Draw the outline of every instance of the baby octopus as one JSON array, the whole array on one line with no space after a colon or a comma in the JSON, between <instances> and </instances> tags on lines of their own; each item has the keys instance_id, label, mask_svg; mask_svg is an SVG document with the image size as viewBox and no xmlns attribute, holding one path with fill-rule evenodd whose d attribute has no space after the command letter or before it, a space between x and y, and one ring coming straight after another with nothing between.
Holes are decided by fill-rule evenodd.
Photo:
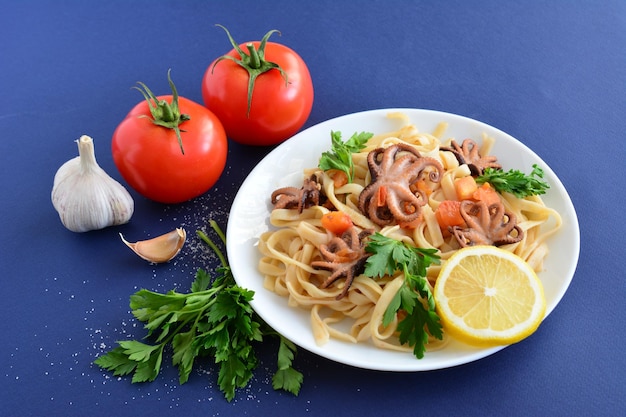
<instances>
[{"instance_id":1,"label":"baby octopus","mask_svg":"<svg viewBox=\"0 0 626 417\"><path fill-rule=\"evenodd\" d=\"M473 176L482 175L485 168L501 169L501 165L497 163L497 158L494 156L481 156L479 153L479 146L471 139L465 139L460 146L453 140L450 147L441 147L441 151L449 151L453 153L460 165L467 164Z\"/></svg>"},{"instance_id":2,"label":"baby octopus","mask_svg":"<svg viewBox=\"0 0 626 417\"><path fill-rule=\"evenodd\" d=\"M443 168L440 162L430 157L422 157L416 149L406 144L398 143L385 148L377 148L368 154L367 161L371 177L371 183L364 188L359 197L358 204L360 210L377 225L384 226L394 222L405 226L418 219L421 213L420 208L427 203L427 196L420 190L413 191L412 187L422 176L425 171L429 168L428 177L433 182L439 182L443 174Z\"/></svg>"},{"instance_id":3,"label":"baby octopus","mask_svg":"<svg viewBox=\"0 0 626 417\"><path fill-rule=\"evenodd\" d=\"M364 230L359 233L355 227L352 227L344 232L341 237L337 236L333 237L327 245L320 245L320 253L324 261L313 261L311 266L316 269L326 270L331 271L331 275L320 285L320 288L327 288L337 280L341 278L345 278L345 282L342 291L336 298L338 300L342 298L347 294L354 279L364 271L366 260L371 254L365 251L365 246L364 239L371 235L372 231L368 230Z\"/></svg>"},{"instance_id":4,"label":"baby octopus","mask_svg":"<svg viewBox=\"0 0 626 417\"><path fill-rule=\"evenodd\" d=\"M492 245L497 246L519 242L523 239L524 234L522 229L516 223L516 219L514 214L506 212L503 203L498 203L488 206L483 202L475 202L468 200L461 202L460 212L468 227L464 228L457 226L451 227L450 231L455 237L461 247L480 245Z\"/></svg>"},{"instance_id":5,"label":"baby octopus","mask_svg":"<svg viewBox=\"0 0 626 417\"><path fill-rule=\"evenodd\" d=\"M275 190L271 196L271 202L274 206L274 209L297 209L299 213L302 213L303 209L318 205L320 201L320 187L314 178L306 178L301 188L291 187L285 187Z\"/></svg>"}]
</instances>

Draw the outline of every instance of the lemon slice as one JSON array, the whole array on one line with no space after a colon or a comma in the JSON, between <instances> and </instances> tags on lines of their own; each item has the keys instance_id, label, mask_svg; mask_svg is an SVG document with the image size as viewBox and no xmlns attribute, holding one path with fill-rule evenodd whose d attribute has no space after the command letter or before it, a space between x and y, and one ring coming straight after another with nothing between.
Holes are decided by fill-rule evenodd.
<instances>
[{"instance_id":1,"label":"lemon slice","mask_svg":"<svg viewBox=\"0 0 626 417\"><path fill-rule=\"evenodd\" d=\"M459 340L472 345L485 346L505 345L517 342L531 335L537 328L545 315L546 305L542 284L531 266L520 257L503 249L492 246L471 246L459 250L448 259L442 267L434 288L434 296L437 308L444 330Z\"/></svg>"}]
</instances>

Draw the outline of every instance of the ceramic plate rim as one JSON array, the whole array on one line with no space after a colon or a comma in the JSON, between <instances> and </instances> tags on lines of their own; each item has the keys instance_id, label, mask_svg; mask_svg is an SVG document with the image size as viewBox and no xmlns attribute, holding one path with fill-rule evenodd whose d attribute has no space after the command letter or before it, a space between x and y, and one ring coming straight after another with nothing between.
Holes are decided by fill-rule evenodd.
<instances>
[{"instance_id":1,"label":"ceramic plate rim","mask_svg":"<svg viewBox=\"0 0 626 417\"><path fill-rule=\"evenodd\" d=\"M308 312L287 306L287 300L263 288L263 279L256 268L260 257L256 246L261 232L269 229L268 219L270 207L269 196L274 189L286 185L296 185L302 181L302 168L316 166L319 155L330 147L330 130L339 130L347 137L356 131L369 131L381 133L398 129L401 123L386 116L393 112L403 112L420 131L431 132L440 121L448 121L450 134L445 136L463 140L456 132L463 132L465 136L479 140L482 132L495 137L494 153L506 169L519 169L527 172L532 163L540 164L551 187L544 197L545 202L560 212L564 223L560 232L553 236L545 270L539 273L546 291L547 308L546 317L551 313L567 291L577 266L580 248L580 234L577 216L567 191L552 169L535 153L523 143L495 127L467 117L441 111L409 108L386 108L353 113L331 119L307 128L275 148L257 164L243 182L233 201L227 225L227 254L237 285L256 291L251 306L270 326L300 347L325 358L344 364L366 369L389 371L424 371L447 368L471 362L488 356L506 347L474 348L453 341L442 350L427 352L424 358L419 360L409 353L385 351L368 344L354 344L333 340L322 346L315 344L310 330ZM515 156L498 154L506 149L515 151ZM558 283L551 282L556 277Z\"/></svg>"}]
</instances>

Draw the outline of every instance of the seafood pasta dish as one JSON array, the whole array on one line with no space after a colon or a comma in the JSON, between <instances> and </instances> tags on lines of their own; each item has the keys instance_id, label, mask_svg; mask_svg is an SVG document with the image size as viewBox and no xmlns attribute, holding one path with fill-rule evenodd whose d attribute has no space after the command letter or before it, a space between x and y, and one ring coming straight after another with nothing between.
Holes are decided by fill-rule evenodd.
<instances>
[{"instance_id":1,"label":"seafood pasta dish","mask_svg":"<svg viewBox=\"0 0 626 417\"><path fill-rule=\"evenodd\" d=\"M340 132L331 132L331 147L320 156L319 165L302 171L302 187L277 188L270 197L273 208L270 215L272 229L261 236L259 246L261 257L258 267L264 278L265 288L287 298L290 306L310 311L311 330L318 345L322 345L332 338L357 343L371 343L380 348L412 352L412 344L400 342L398 325L410 313L400 308L390 309L398 292L406 283L407 267L377 269L375 254L398 247L394 242L399 242L420 258L423 271L423 283L414 290L425 312L433 311L432 288L445 261L461 248L478 245L493 245L514 253L539 272L548 253L547 239L562 226L559 213L545 205L540 196L549 186L541 181L541 168L534 165L530 176L501 166L496 155L490 154L495 139L486 135L476 138L452 138L446 136L447 123L440 123L433 132L422 132L404 114L397 113L387 116L403 120L403 126L397 131L372 134L367 132L357 133L344 142ZM426 350L433 350L445 345L447 337L437 333L427 320L422 324ZM514 180L527 182L520 188ZM502 184L508 177L508 188Z\"/></svg>"}]
</instances>

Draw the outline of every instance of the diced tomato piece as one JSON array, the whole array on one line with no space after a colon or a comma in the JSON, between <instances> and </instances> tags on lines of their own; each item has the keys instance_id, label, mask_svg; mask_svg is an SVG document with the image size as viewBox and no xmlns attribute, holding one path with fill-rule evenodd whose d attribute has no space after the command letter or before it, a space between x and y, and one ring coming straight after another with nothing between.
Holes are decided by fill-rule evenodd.
<instances>
[{"instance_id":1,"label":"diced tomato piece","mask_svg":"<svg viewBox=\"0 0 626 417\"><path fill-rule=\"evenodd\" d=\"M377 197L377 202L376 200L377 207L381 207L385 206L386 202L387 188L383 185L382 185L378 188Z\"/></svg>"},{"instance_id":2,"label":"diced tomato piece","mask_svg":"<svg viewBox=\"0 0 626 417\"><path fill-rule=\"evenodd\" d=\"M435 216L439 225L442 230L446 230L452 226L462 226L465 222L460 212L461 201L451 200L443 200L440 204L435 212Z\"/></svg>"},{"instance_id":3,"label":"diced tomato piece","mask_svg":"<svg viewBox=\"0 0 626 417\"><path fill-rule=\"evenodd\" d=\"M500 196L490 184L486 182L476 189L472 196L473 200L485 202L487 206L489 206L496 203L500 203Z\"/></svg>"},{"instance_id":4,"label":"diced tomato piece","mask_svg":"<svg viewBox=\"0 0 626 417\"><path fill-rule=\"evenodd\" d=\"M423 193L423 195L427 198L429 198L433 191L427 184L425 180L422 179L416 182L412 185L416 188L415 189Z\"/></svg>"},{"instance_id":5,"label":"diced tomato piece","mask_svg":"<svg viewBox=\"0 0 626 417\"><path fill-rule=\"evenodd\" d=\"M468 176L455 179L454 184L455 189L458 201L461 201L473 198L473 194L475 193L478 188L478 186L473 176Z\"/></svg>"},{"instance_id":6,"label":"diced tomato piece","mask_svg":"<svg viewBox=\"0 0 626 417\"><path fill-rule=\"evenodd\" d=\"M344 171L335 169L332 169L327 171L328 175L333 179L335 189L336 188L338 188L348 183L348 177L346 173Z\"/></svg>"},{"instance_id":7,"label":"diced tomato piece","mask_svg":"<svg viewBox=\"0 0 626 417\"><path fill-rule=\"evenodd\" d=\"M342 234L353 226L352 220L348 214L340 211L331 211L324 214L321 219L321 223L324 228L338 236L342 235Z\"/></svg>"}]
</instances>

